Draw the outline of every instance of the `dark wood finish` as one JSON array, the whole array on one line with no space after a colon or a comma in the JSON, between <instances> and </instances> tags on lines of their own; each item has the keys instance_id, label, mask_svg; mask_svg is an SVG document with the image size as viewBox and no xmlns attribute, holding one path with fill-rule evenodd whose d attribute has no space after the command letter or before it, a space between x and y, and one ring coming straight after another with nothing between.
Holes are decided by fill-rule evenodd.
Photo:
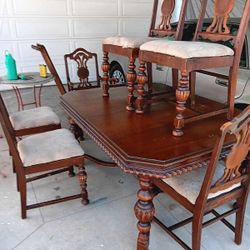
<instances>
[{"instance_id":1,"label":"dark wood finish","mask_svg":"<svg viewBox=\"0 0 250 250\"><path fill-rule=\"evenodd\" d=\"M245 0L245 5L237 35L230 34L230 32L227 23L231 11L235 3L235 0L218 0L214 1L214 17L210 26L203 33L202 28L203 22L208 0L202 0L199 18L197 23L197 27L195 32L194 41L201 39L207 39L214 42L231 40L233 44L234 56L225 56L194 58L188 58L186 59L175 56L164 54L145 51L140 51L140 55L139 58L142 63L154 63L180 70L182 77L179 81L179 84L176 93L176 98L177 102L176 109L176 115L174 123L175 127L172 134L176 136L183 136L184 118L182 114L190 94L187 83L189 80L188 74L193 73L190 81L192 89L194 90L194 71L197 71L222 67L230 67L229 76L229 83L227 101L228 111L227 109L228 120L232 119L234 115L234 100L236 91L237 77L240 60L244 39L250 16L250 0ZM144 88L145 82L141 82L141 88ZM138 108L141 113L141 105L138 103ZM215 115L211 111L210 116ZM202 119L202 117L197 117L197 119ZM190 100L193 104L194 100Z\"/></svg>"},{"instance_id":2,"label":"dark wood finish","mask_svg":"<svg viewBox=\"0 0 250 250\"><path fill-rule=\"evenodd\" d=\"M174 117L175 103L160 102L146 110L143 116L139 116L133 112L124 112L124 106L126 102L127 91L125 87L123 88L114 88L110 89L111 94L109 98L102 98L102 91L97 89L70 92L61 97L61 104L64 109L74 120L111 158L116 164L126 172L137 175L140 183L140 190L138 194L138 201L135 206L135 212L139 222L138 227L139 232L137 249L148 249L150 229L150 225L154 214L153 198L157 192L152 186L152 181L156 178L163 178L176 176L199 167L205 167L208 165L220 127L227 119L225 114L220 114L210 119L209 118L193 122L186 125L187 132L181 137L177 138L172 135L172 121ZM195 105L197 109L204 109L205 112L212 108L221 108L221 104L209 100L204 98L197 98ZM234 138L230 136L225 139L221 157L225 156L229 147L233 144ZM183 113L185 117L191 117L196 115L195 111L188 107ZM79 105L79 103L88 103L88 106L84 105Z\"/></svg>"},{"instance_id":3,"label":"dark wood finish","mask_svg":"<svg viewBox=\"0 0 250 250\"><path fill-rule=\"evenodd\" d=\"M134 106L136 98L134 94L137 76L135 68L135 61L139 56L139 48L123 48L122 46L118 46L110 44L103 44L103 62L102 66L103 74L103 96L108 98L109 94L109 88L110 84L109 77L109 71L110 67L108 55L110 53L112 53L127 57L129 60L129 66L127 74L127 86L129 94L128 93L126 109L130 111L136 110ZM176 28L171 26L171 19L173 12L175 8L175 0L163 0L161 6L161 19L160 23L156 26L157 14L159 2L158 0L154 0L152 12L152 16L151 23L149 31L149 37L164 37L169 36L174 37L175 40L179 40L182 38L185 16L187 5L188 0L183 0L178 24ZM152 66L150 62L146 69L148 73L148 81L149 89L152 90L151 86L152 84ZM178 78L174 77L179 73L174 69L173 86L177 86L177 82ZM152 92L151 94L150 90L148 94L149 99L151 99ZM138 109L136 113L141 113ZM140 104L140 102L141 98L138 100Z\"/></svg>"},{"instance_id":4,"label":"dark wood finish","mask_svg":"<svg viewBox=\"0 0 250 250\"><path fill-rule=\"evenodd\" d=\"M88 204L88 196L86 186L87 175L84 168L84 156L79 156L52 162L45 163L29 166L24 166L21 160L17 147L17 143L15 135L14 130L9 119L9 117L1 95L0 96L0 119L2 127L6 137L13 160L17 176L17 187L20 192L21 206L21 216L24 220L27 216L27 210L64 201L65 201L77 198L81 198L83 204ZM64 168L76 165L79 169L79 180L81 189L81 193L76 195L49 201L28 205L27 204L27 191L26 187L27 183L30 179L27 180L26 176L30 174L40 173L41 172L55 170L59 173L57 169L61 169L66 170ZM43 174L43 175L32 179L39 179L47 176ZM51 173L47 175L48 177Z\"/></svg>"},{"instance_id":5,"label":"dark wood finish","mask_svg":"<svg viewBox=\"0 0 250 250\"><path fill-rule=\"evenodd\" d=\"M218 221L222 221L227 226L235 233L235 243L241 245L244 220L244 215L250 184L250 164L243 168L242 162L249 156L250 136L250 105L239 116L221 126L219 134L215 144L211 159L207 168L201 188L195 204L190 203L189 201L170 186L162 180L158 179L153 180L153 183L161 190L176 200L193 214L193 217L187 219L174 225L167 227L156 218L155 217L156 222L180 244L187 249L191 249L177 236L172 231L192 221L192 250L199 250L201 241L201 232L202 228ZM217 167L220 167L218 163L225 140L225 139L228 134L235 136L235 142L224 161L224 172L222 176L213 183L214 175ZM213 209L231 201L236 201L234 208L222 214L220 214ZM231 191L209 199L208 195L224 190L235 184L240 184L240 186ZM236 220L235 227L224 218L236 212ZM213 213L215 217L203 223L204 214Z\"/></svg>"},{"instance_id":6,"label":"dark wood finish","mask_svg":"<svg viewBox=\"0 0 250 250\"><path fill-rule=\"evenodd\" d=\"M67 54L64 55L65 66L66 72L67 81L68 89L69 91L76 90L92 88L96 88L100 87L100 79L98 65L97 54L88 51L83 48L77 48L76 50L71 53ZM69 68L68 63L70 60L75 62L77 65L77 75L79 79L79 82L72 82L70 76ZM93 59L95 63L95 68L96 78L94 82L90 82L89 80L89 76L88 61L90 60Z\"/></svg>"}]
</instances>

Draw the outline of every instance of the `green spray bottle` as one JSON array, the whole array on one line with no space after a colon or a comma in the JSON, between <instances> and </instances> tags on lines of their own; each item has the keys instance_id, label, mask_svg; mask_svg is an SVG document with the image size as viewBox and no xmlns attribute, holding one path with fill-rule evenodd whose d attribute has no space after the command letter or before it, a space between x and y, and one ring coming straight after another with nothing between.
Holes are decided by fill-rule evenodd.
<instances>
[{"instance_id":1,"label":"green spray bottle","mask_svg":"<svg viewBox=\"0 0 250 250\"><path fill-rule=\"evenodd\" d=\"M15 60L12 56L7 50L5 53L5 63L7 74L7 79L10 80L17 80L18 78L16 65L16 61Z\"/></svg>"}]
</instances>

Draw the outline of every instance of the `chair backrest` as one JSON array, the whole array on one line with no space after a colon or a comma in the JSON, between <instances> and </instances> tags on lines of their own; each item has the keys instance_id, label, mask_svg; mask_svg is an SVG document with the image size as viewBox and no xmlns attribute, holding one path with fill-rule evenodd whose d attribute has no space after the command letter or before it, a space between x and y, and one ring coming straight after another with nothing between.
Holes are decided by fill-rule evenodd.
<instances>
[{"instance_id":1,"label":"chair backrest","mask_svg":"<svg viewBox=\"0 0 250 250\"><path fill-rule=\"evenodd\" d=\"M8 112L3 100L1 93L0 94L0 120L5 136L9 146L9 149L11 153L12 157L14 157L15 165L17 171L21 171L20 170L23 165L18 152L16 145L16 139L13 127L10 121Z\"/></svg>"},{"instance_id":2,"label":"chair backrest","mask_svg":"<svg viewBox=\"0 0 250 250\"><path fill-rule=\"evenodd\" d=\"M176 6L176 1L174 0L162 0L161 8L161 19L160 23L156 26L157 13L158 11L159 0L154 0L153 10L152 15L151 24L149 32L149 36L152 37L162 37L171 36L176 40L181 40L182 36L185 18L187 7L188 0L182 0L182 3L180 12L179 16L179 20L176 26L172 26L171 21L172 16Z\"/></svg>"},{"instance_id":3,"label":"chair backrest","mask_svg":"<svg viewBox=\"0 0 250 250\"><path fill-rule=\"evenodd\" d=\"M66 91L61 80L53 63L44 45L40 44L35 44L37 45L31 45L32 48L39 51L41 54L50 72L53 76L59 91L61 95L65 94L66 92Z\"/></svg>"},{"instance_id":4,"label":"chair backrest","mask_svg":"<svg viewBox=\"0 0 250 250\"><path fill-rule=\"evenodd\" d=\"M220 131L220 135L217 141L214 149L212 155L211 160L209 165L205 176L204 181L200 194L201 199L205 197L211 193L223 192L223 190L227 189L233 186L241 183L247 181L249 182L250 176L250 164L246 164L248 165L246 169L242 169L242 164L244 160L249 159L250 139L250 104L240 115L236 117L231 121L227 122L221 126ZM214 181L214 174L217 167L221 167L217 165L221 154L222 149L225 142L225 138L230 135L235 137L235 142L224 161L224 172L222 176L218 179Z\"/></svg>"},{"instance_id":5,"label":"chair backrest","mask_svg":"<svg viewBox=\"0 0 250 250\"><path fill-rule=\"evenodd\" d=\"M76 90L93 88L100 87L100 79L98 65L97 54L88 51L83 48L77 48L76 50L71 53L67 54L64 55L64 59L65 63L66 73L68 88L69 91ZM75 62L75 63L77 67L77 75L79 79L79 82L72 82L70 76L70 72L68 62L70 60ZM95 65L96 80L94 82L90 82L89 79L89 74L88 63L90 59L94 59Z\"/></svg>"},{"instance_id":6,"label":"chair backrest","mask_svg":"<svg viewBox=\"0 0 250 250\"><path fill-rule=\"evenodd\" d=\"M249 20L250 16L250 0L243 0L244 4L242 5L244 6L242 12L239 27L237 34L234 34L236 30L230 29L229 25L228 27L229 16L236 4L236 0L202 0L201 5L199 17L197 24L196 31L194 36L194 40L204 39L209 40L213 42L220 42L218 41L227 42L231 42L232 46L235 51L235 56L240 56L242 49L244 41L244 37L247 30ZM211 7L211 3L214 7L214 11L213 18L211 23L204 32L203 29L204 18L206 11L207 7ZM210 2L208 6L208 1Z\"/></svg>"}]
</instances>

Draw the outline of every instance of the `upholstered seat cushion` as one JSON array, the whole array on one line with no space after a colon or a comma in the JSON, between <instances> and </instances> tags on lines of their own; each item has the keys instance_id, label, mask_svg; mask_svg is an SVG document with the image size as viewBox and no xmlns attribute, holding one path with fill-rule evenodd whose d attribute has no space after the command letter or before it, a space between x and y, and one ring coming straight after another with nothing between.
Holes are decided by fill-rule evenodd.
<instances>
[{"instance_id":1,"label":"upholstered seat cushion","mask_svg":"<svg viewBox=\"0 0 250 250\"><path fill-rule=\"evenodd\" d=\"M51 131L26 137L18 142L17 146L22 162L25 167L29 166L43 163L47 163L60 160L84 155L84 152L78 142L70 131L66 129L59 129Z\"/></svg>"},{"instance_id":2,"label":"upholstered seat cushion","mask_svg":"<svg viewBox=\"0 0 250 250\"><path fill-rule=\"evenodd\" d=\"M120 46L124 48L139 48L142 44L151 40L152 40L152 38L144 37L131 37L113 36L115 37L110 37L106 38L103 40L103 44L108 44L113 45Z\"/></svg>"},{"instance_id":3,"label":"upholstered seat cushion","mask_svg":"<svg viewBox=\"0 0 250 250\"><path fill-rule=\"evenodd\" d=\"M163 179L163 181L171 187L177 192L187 199L194 205L198 196L202 185L206 170L206 168L199 168L188 173L175 177L174 177ZM210 199L218 196L222 194L230 191L240 186L240 183L236 184L235 184L228 188L222 191L219 191L215 193L211 193L208 195L208 199ZM223 176L224 170L224 166L221 164L219 164L216 169L212 184L214 184L219 178Z\"/></svg>"},{"instance_id":4,"label":"upholstered seat cushion","mask_svg":"<svg viewBox=\"0 0 250 250\"><path fill-rule=\"evenodd\" d=\"M164 54L172 56L186 59L187 58L210 57L228 56L232 56L234 55L234 51L230 48L221 44L204 42L194 41L169 41L160 39L160 40L151 41L147 42L140 46L140 50L143 51L147 51Z\"/></svg>"},{"instance_id":5,"label":"upholstered seat cushion","mask_svg":"<svg viewBox=\"0 0 250 250\"><path fill-rule=\"evenodd\" d=\"M9 116L11 122L14 129L15 130L28 129L26 128L38 127L47 125L51 124L55 125L60 124L60 119L50 107L40 107L32 109L13 113Z\"/></svg>"}]
</instances>

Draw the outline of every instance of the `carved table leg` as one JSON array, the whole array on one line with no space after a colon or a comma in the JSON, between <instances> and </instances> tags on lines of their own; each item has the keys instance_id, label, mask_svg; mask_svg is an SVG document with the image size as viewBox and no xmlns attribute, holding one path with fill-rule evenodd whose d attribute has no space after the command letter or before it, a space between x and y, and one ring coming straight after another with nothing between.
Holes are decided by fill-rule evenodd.
<instances>
[{"instance_id":1,"label":"carved table leg","mask_svg":"<svg viewBox=\"0 0 250 250\"><path fill-rule=\"evenodd\" d=\"M177 105L176 108L177 114L174 122L174 126L173 135L176 136L182 136L183 134L182 128L184 127L184 120L183 113L186 108L185 105L190 93L189 89L189 85L188 72L186 71L182 71L181 74L181 79L179 80L179 84L177 89L176 92Z\"/></svg>"},{"instance_id":2,"label":"carved table leg","mask_svg":"<svg viewBox=\"0 0 250 250\"><path fill-rule=\"evenodd\" d=\"M144 113L145 97L145 93L144 86L147 80L146 74L145 72L146 68L145 66L145 62L141 61L140 63L139 72L137 76L138 87L137 91L138 93L137 102L137 106L136 113L140 113L138 114Z\"/></svg>"},{"instance_id":3,"label":"carved table leg","mask_svg":"<svg viewBox=\"0 0 250 250\"><path fill-rule=\"evenodd\" d=\"M103 90L103 95L104 97L108 97L109 95L109 74L110 66L109 61L108 52L103 52L103 61L102 65L103 75L103 86L102 84Z\"/></svg>"},{"instance_id":4,"label":"carved table leg","mask_svg":"<svg viewBox=\"0 0 250 250\"><path fill-rule=\"evenodd\" d=\"M82 199L81 201L83 205L87 205L89 202L88 198L87 185L87 174L85 170L84 163L78 166L79 168L79 179L81 191L81 195Z\"/></svg>"},{"instance_id":5,"label":"carved table leg","mask_svg":"<svg viewBox=\"0 0 250 250\"><path fill-rule=\"evenodd\" d=\"M130 111L134 110L133 103L135 99L134 94L134 85L136 80L137 74L136 76L135 65L135 58L131 57L130 58L130 62L128 71L127 76L127 80L128 86L127 88L129 93L128 96L128 104L126 108L126 109Z\"/></svg>"},{"instance_id":6,"label":"carved table leg","mask_svg":"<svg viewBox=\"0 0 250 250\"><path fill-rule=\"evenodd\" d=\"M138 198L138 200L134 208L135 214L138 220L139 220L137 226L139 232L137 242L137 250L147 250L149 245L149 239L151 224L153 217L155 213L155 209L152 201L154 196L152 192L152 184L149 178L141 176L139 176L139 179L140 189L137 194Z\"/></svg>"}]
</instances>

